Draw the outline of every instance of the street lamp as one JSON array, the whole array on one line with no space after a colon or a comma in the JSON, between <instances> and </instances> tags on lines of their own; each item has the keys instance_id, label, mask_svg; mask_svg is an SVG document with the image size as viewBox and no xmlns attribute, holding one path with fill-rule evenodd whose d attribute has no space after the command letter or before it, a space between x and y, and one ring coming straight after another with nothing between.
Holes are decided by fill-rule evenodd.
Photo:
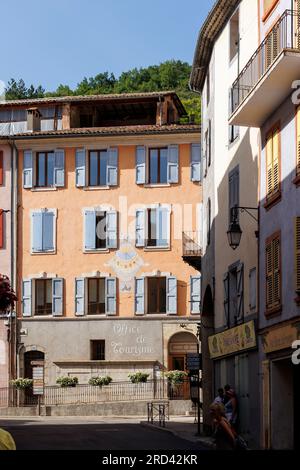
<instances>
[{"instance_id":1,"label":"street lamp","mask_svg":"<svg viewBox=\"0 0 300 470\"><path fill-rule=\"evenodd\" d=\"M231 208L231 222L228 229L227 234L229 245L233 250L236 250L239 246L241 241L242 233L243 233L238 221L238 215L239 211L244 212L245 212L257 222L258 222L258 218L253 215L250 211L258 211L258 208L248 207L240 207L236 206L236 207Z\"/></svg>"}]
</instances>

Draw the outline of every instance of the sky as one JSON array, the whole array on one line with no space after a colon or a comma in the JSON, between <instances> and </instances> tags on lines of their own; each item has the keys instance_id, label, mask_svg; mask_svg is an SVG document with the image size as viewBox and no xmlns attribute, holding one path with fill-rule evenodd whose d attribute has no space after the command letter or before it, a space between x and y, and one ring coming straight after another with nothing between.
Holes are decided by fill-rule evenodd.
<instances>
[{"instance_id":1,"label":"sky","mask_svg":"<svg viewBox=\"0 0 300 470\"><path fill-rule=\"evenodd\" d=\"M170 59L178 59L192 63L194 51L199 30L213 4L214 0L98 0L1 0L1 31L2 43L0 61L0 79L6 83L11 78L19 79L23 78L28 87L32 82L35 86L40 84L47 90L55 90L59 84L67 84L73 88L85 76L89 77L105 71L113 72L117 78L123 72L135 67L143 67L160 63Z\"/></svg>"}]
</instances>

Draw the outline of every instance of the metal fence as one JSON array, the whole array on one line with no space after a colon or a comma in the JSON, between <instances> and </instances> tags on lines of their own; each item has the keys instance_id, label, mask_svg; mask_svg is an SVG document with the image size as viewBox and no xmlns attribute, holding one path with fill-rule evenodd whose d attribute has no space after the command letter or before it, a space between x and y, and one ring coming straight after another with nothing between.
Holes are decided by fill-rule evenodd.
<instances>
[{"instance_id":1,"label":"metal fence","mask_svg":"<svg viewBox=\"0 0 300 470\"><path fill-rule=\"evenodd\" d=\"M300 50L300 13L295 11L286 10L270 31L241 72L232 87L231 100L232 100L231 107L233 113L247 97L259 81L269 69L282 51L287 49Z\"/></svg>"},{"instance_id":2,"label":"metal fence","mask_svg":"<svg viewBox=\"0 0 300 470\"><path fill-rule=\"evenodd\" d=\"M55 405L87 404L109 402L133 401L138 401L158 399L181 400L190 398L189 380L185 380L183 384L171 385L167 380L162 379L158 380L150 380L145 383L134 384L130 382L112 382L110 385L101 387L88 385L78 385L74 387L46 386L44 390L44 394L41 398L41 404L46 406ZM0 389L0 407L17 406L34 406L38 404L38 397L32 393L32 389L22 390L16 390L11 387Z\"/></svg>"}]
</instances>

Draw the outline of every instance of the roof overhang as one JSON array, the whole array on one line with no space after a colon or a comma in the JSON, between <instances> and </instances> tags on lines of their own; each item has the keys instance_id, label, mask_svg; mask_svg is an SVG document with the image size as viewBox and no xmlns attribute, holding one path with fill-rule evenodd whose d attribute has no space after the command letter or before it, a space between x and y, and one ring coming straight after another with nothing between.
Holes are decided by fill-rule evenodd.
<instances>
[{"instance_id":1,"label":"roof overhang","mask_svg":"<svg viewBox=\"0 0 300 470\"><path fill-rule=\"evenodd\" d=\"M199 33L198 39L195 52L190 80L190 88L194 91L201 92L204 84L208 66L210 61L213 48L215 41L227 22L241 0L218 0L210 12Z\"/></svg>"}]
</instances>

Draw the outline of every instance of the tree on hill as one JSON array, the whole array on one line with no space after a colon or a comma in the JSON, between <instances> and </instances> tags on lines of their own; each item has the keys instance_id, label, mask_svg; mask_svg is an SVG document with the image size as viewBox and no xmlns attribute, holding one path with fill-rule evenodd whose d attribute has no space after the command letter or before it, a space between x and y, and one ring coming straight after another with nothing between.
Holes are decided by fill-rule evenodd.
<instances>
[{"instance_id":1,"label":"tree on hill","mask_svg":"<svg viewBox=\"0 0 300 470\"><path fill-rule=\"evenodd\" d=\"M191 67L187 62L183 62L179 60L170 60L157 65L153 65L141 68L134 68L128 71L122 73L118 79L111 73L107 71L99 73L93 77L84 77L82 81L78 83L76 87L72 89L67 85L60 84L56 90L51 92L44 90L40 84L36 89L32 84L29 88L26 87L25 82L21 79L17 81L13 79L9 81L5 91L7 100L46 97L60 97L64 96L120 93L149 92L172 90L176 91L185 106L189 116L194 115L196 122L200 122L200 99L194 93L189 90L189 79L191 71Z\"/></svg>"}]
</instances>

